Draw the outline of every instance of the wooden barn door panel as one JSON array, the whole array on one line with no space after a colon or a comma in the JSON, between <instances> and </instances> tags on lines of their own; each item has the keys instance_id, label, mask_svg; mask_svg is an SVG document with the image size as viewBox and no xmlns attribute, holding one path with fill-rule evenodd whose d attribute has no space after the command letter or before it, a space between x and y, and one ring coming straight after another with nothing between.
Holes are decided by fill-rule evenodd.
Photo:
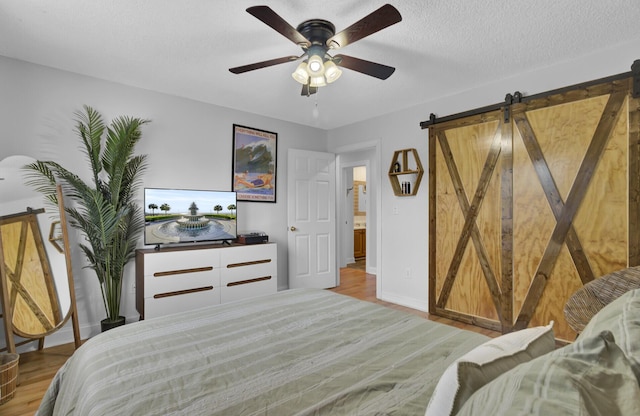
<instances>
[{"instance_id":1,"label":"wooden barn door panel","mask_svg":"<svg viewBox=\"0 0 640 416\"><path fill-rule=\"evenodd\" d=\"M465 319L472 322L479 318L489 321L485 325L498 326L501 296L499 284L501 255L500 238L500 179L499 170L501 139L501 127L498 113L477 120L443 129L431 138L435 156L434 160L437 194L435 236L435 244L438 248L438 260L435 264L435 284L432 293L434 306L442 314Z\"/></svg>"},{"instance_id":2,"label":"wooden barn door panel","mask_svg":"<svg viewBox=\"0 0 640 416\"><path fill-rule=\"evenodd\" d=\"M513 315L517 317L522 307L532 281L556 223L553 213L545 196L544 190L536 175L534 164L528 154L525 144L519 131L516 128L513 132L513 201L503 201L512 205L513 215L513 270L512 274L513 298Z\"/></svg>"},{"instance_id":3,"label":"wooden barn door panel","mask_svg":"<svg viewBox=\"0 0 640 416\"><path fill-rule=\"evenodd\" d=\"M597 169L586 193L584 201L577 213L574 223L581 238L583 248L589 261L594 276L600 276L627 267L629 246L628 237L629 228L628 217L628 207L630 203L628 198L629 154L629 117L628 99L625 99L620 112L618 121L607 144L598 164Z\"/></svg>"},{"instance_id":4,"label":"wooden barn door panel","mask_svg":"<svg viewBox=\"0 0 640 416\"><path fill-rule=\"evenodd\" d=\"M600 275L626 267L627 261L627 194L627 140L626 91L607 86L601 89L594 89L576 98L571 94L545 98L544 105L550 101L564 103L543 107L534 101L520 108L514 106L514 121L517 131L514 135L521 137L552 214L553 231L546 235L544 251L533 273L514 274L514 303L521 308L513 311L517 317L514 327L518 329L531 325L541 325L553 320L557 323L554 328L557 339L572 340L575 336L564 319L563 308L568 297L585 283ZM530 236L527 231L537 229L539 223L549 225L548 209L531 221L518 221L519 214L516 209L513 217L519 231L514 236L514 264L523 261L532 253L520 248ZM514 206L532 203L528 196L521 194L514 178ZM604 225L612 216L622 218L610 228ZM526 292L522 290L528 284Z\"/></svg>"},{"instance_id":5,"label":"wooden barn door panel","mask_svg":"<svg viewBox=\"0 0 640 416\"><path fill-rule=\"evenodd\" d=\"M637 173L640 162L640 106L638 98L630 98L630 78L581 87L569 88L558 93L507 105L501 110L457 119L429 127L431 236L430 264L430 312L503 331L556 322L554 329L557 339L572 340L576 336L564 321L563 308L569 296L584 284L599 276L639 263L640 238L635 238L640 220L640 180Z\"/></svg>"}]
</instances>

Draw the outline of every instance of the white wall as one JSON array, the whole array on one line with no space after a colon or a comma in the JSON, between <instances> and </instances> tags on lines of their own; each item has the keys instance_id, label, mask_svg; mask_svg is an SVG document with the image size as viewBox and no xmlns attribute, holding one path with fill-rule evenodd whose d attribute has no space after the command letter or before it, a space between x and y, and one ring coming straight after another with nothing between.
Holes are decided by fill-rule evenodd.
<instances>
[{"instance_id":1,"label":"white wall","mask_svg":"<svg viewBox=\"0 0 640 416\"><path fill-rule=\"evenodd\" d=\"M287 149L294 148L326 152L327 135L326 131L212 105L113 83L15 60L0 56L0 160L12 155L26 155L38 159L53 159L73 171L88 173L84 156L79 150L80 142L74 132L74 113L87 104L100 111L107 122L120 114L150 119L151 123L143 127L143 137L137 148L137 153L148 154L149 168L143 176L143 185L154 187L179 187L229 190L231 186L232 146L232 125L236 123L278 133L277 176L277 203L238 202L238 229L265 231L278 245L278 288L288 288L286 195ZM99 322L105 315L96 277L88 270L83 269L83 256L77 249L74 253L74 270L82 337L86 338L99 332ZM121 312L130 320L138 320L134 297L131 291L134 278L133 261L126 270L122 308ZM72 335L68 327L45 340L48 345L72 341Z\"/></svg>"},{"instance_id":2,"label":"white wall","mask_svg":"<svg viewBox=\"0 0 640 416\"><path fill-rule=\"evenodd\" d=\"M428 130L421 130L419 123L428 119L431 112L441 117L498 103L504 100L506 94L519 91L525 95L532 95L550 90L630 71L630 67L635 59L640 59L636 44L626 43L606 50L596 51L579 59L560 63L554 66L535 70L450 96L429 101L427 96L424 104L395 113L329 131L329 151L335 151L341 147L377 140L381 141L381 168L375 180L381 183L381 257L378 261L379 290L377 294L378 298L422 310L428 309ZM402 148L417 148L425 172L419 192L415 197L395 197L386 173L394 151Z\"/></svg>"}]
</instances>

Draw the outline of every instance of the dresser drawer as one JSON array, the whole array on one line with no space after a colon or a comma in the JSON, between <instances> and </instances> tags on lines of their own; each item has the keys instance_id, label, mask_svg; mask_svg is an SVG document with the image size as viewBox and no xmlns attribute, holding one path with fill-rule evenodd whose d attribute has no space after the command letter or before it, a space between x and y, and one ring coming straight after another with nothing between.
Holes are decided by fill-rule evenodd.
<instances>
[{"instance_id":1,"label":"dresser drawer","mask_svg":"<svg viewBox=\"0 0 640 416\"><path fill-rule=\"evenodd\" d=\"M221 302L224 303L273 293L277 292L277 280L275 274L268 279L261 280L257 279L253 279L235 282L221 288Z\"/></svg>"},{"instance_id":2,"label":"dresser drawer","mask_svg":"<svg viewBox=\"0 0 640 416\"><path fill-rule=\"evenodd\" d=\"M220 286L220 269L209 266L203 267L188 267L188 268L159 271L153 274L145 274L144 279L144 297L148 298L162 293L187 290L191 290L210 286L217 288Z\"/></svg>"},{"instance_id":3,"label":"dresser drawer","mask_svg":"<svg viewBox=\"0 0 640 416\"><path fill-rule=\"evenodd\" d=\"M220 255L218 250L186 250L182 251L172 251L164 252L160 251L156 253L144 256L144 275L153 275L157 273L162 273L175 270L192 269L211 267L215 269L220 266Z\"/></svg>"},{"instance_id":4,"label":"dresser drawer","mask_svg":"<svg viewBox=\"0 0 640 416\"><path fill-rule=\"evenodd\" d=\"M171 295L162 295L159 297L152 297L145 299L145 319L147 319L190 310L202 307L219 304L220 302L220 288L216 287L209 290L185 293L180 294L176 293Z\"/></svg>"}]
</instances>

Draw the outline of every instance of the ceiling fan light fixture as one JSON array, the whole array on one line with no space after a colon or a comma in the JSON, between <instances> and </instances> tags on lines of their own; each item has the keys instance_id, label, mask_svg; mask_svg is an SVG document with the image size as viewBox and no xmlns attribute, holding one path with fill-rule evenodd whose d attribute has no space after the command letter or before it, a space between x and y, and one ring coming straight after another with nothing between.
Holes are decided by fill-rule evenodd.
<instances>
[{"instance_id":1,"label":"ceiling fan light fixture","mask_svg":"<svg viewBox=\"0 0 640 416\"><path fill-rule=\"evenodd\" d=\"M308 83L309 79L309 75L307 71L307 65L306 61L299 64L296 69L292 74L292 76L295 80L301 84L305 85Z\"/></svg>"},{"instance_id":2,"label":"ceiling fan light fixture","mask_svg":"<svg viewBox=\"0 0 640 416\"><path fill-rule=\"evenodd\" d=\"M310 79L310 84L308 84L312 87L319 87L326 86L326 83L325 78L322 74L318 76L311 76Z\"/></svg>"},{"instance_id":3,"label":"ceiling fan light fixture","mask_svg":"<svg viewBox=\"0 0 640 416\"><path fill-rule=\"evenodd\" d=\"M325 73L324 73L326 80L327 83L331 83L337 80L342 74L342 70L332 61L328 61L324 63L325 69Z\"/></svg>"},{"instance_id":4,"label":"ceiling fan light fixture","mask_svg":"<svg viewBox=\"0 0 640 416\"><path fill-rule=\"evenodd\" d=\"M324 65L322 57L318 55L311 55L308 61L308 66L307 64L309 74L313 77L314 76L318 76L323 74L325 69L325 65Z\"/></svg>"}]
</instances>

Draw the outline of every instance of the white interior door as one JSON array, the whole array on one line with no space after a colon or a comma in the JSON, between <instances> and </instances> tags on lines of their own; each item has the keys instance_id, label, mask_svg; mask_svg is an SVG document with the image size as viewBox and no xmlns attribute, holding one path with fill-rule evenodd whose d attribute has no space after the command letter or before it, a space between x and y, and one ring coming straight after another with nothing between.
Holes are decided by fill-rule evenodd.
<instances>
[{"instance_id":1,"label":"white interior door","mask_svg":"<svg viewBox=\"0 0 640 416\"><path fill-rule=\"evenodd\" d=\"M336 217L335 190L335 154L291 149L288 153L288 230L289 288L328 288L337 286L336 235Z\"/></svg>"}]
</instances>

